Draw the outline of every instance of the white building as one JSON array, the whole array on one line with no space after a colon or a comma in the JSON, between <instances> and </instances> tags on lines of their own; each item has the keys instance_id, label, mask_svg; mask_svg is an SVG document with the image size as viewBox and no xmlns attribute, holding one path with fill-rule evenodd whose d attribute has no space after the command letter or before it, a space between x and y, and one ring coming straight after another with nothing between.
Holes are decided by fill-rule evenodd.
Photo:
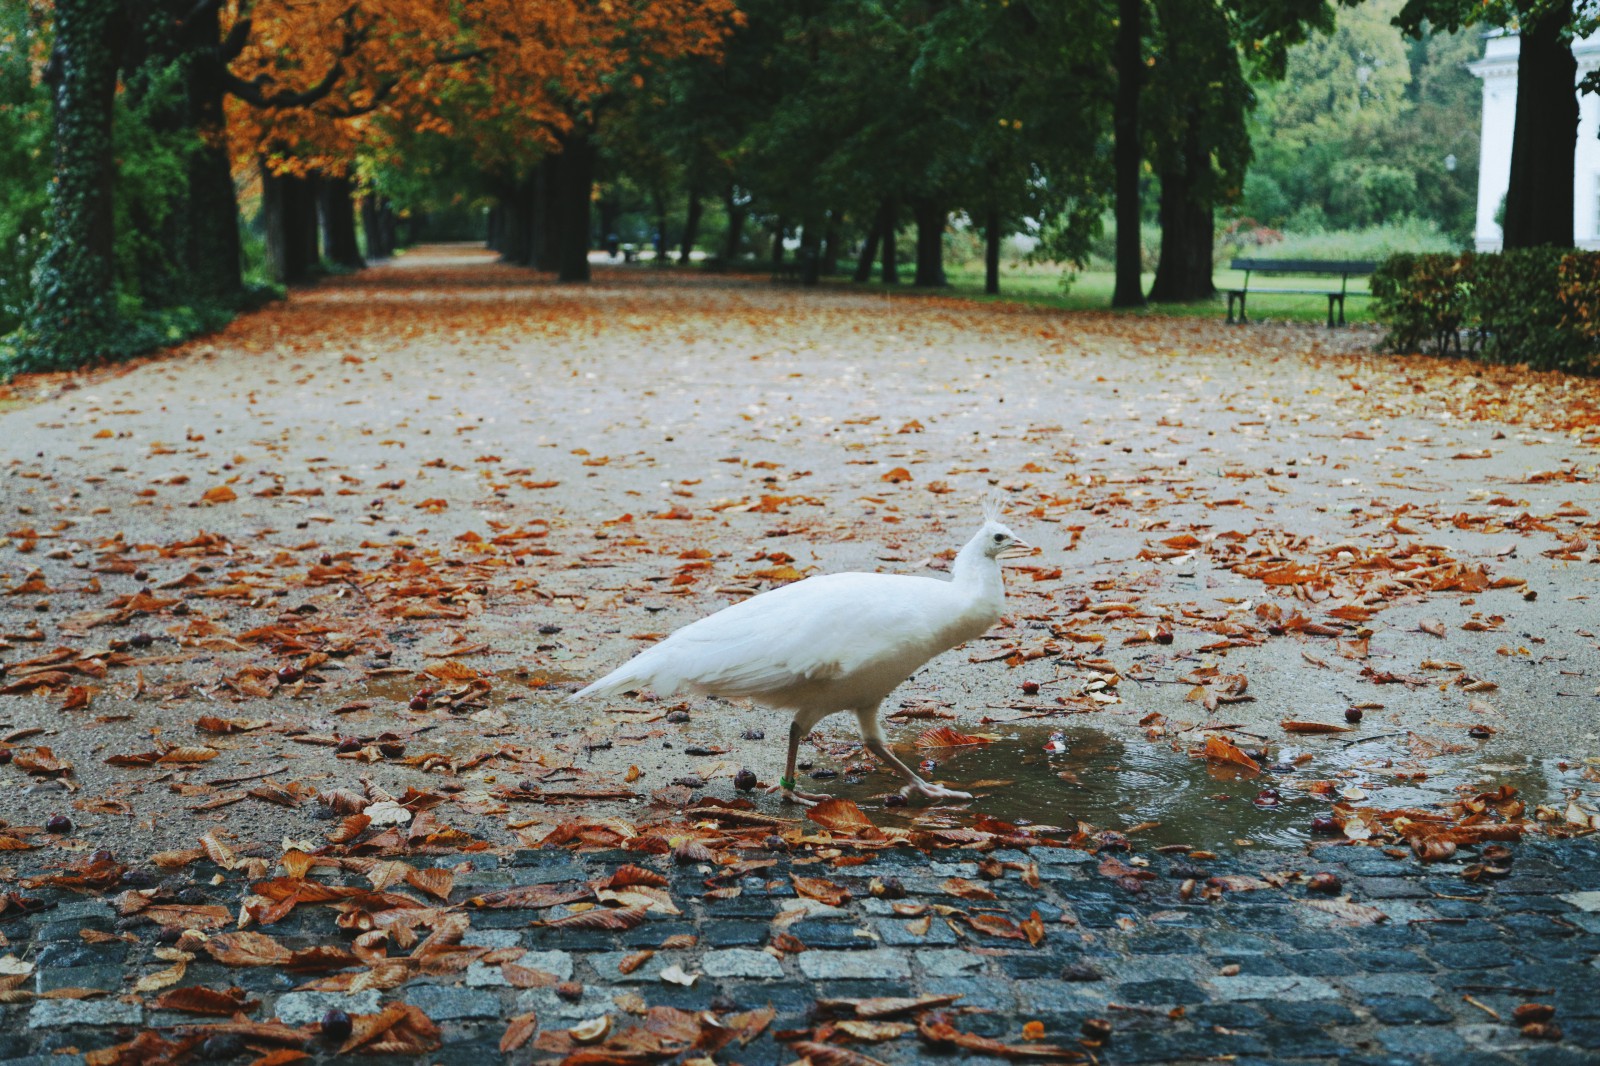
<instances>
[{"instance_id":1,"label":"white building","mask_svg":"<svg viewBox=\"0 0 1600 1066\"><path fill-rule=\"evenodd\" d=\"M1516 77L1520 40L1516 35L1498 32L1487 36L1484 57L1468 67L1482 82L1483 101L1475 240L1478 251L1495 251L1501 249L1502 231L1496 220L1508 188L1516 98ZM1574 238L1580 248L1600 248L1600 99L1593 95L1579 95L1580 113L1574 168ZM1578 80L1600 66L1600 34L1573 42Z\"/></svg>"}]
</instances>

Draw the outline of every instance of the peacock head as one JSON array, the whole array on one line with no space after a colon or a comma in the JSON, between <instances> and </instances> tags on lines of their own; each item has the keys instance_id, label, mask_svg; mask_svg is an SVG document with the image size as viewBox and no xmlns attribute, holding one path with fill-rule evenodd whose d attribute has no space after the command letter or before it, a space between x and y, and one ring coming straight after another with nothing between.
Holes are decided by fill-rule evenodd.
<instances>
[{"instance_id":1,"label":"peacock head","mask_svg":"<svg viewBox=\"0 0 1600 1066\"><path fill-rule=\"evenodd\" d=\"M1020 539L1003 523L990 519L985 522L976 539L986 557L997 559L1019 558L1031 555L1034 551L1033 547Z\"/></svg>"},{"instance_id":2,"label":"peacock head","mask_svg":"<svg viewBox=\"0 0 1600 1066\"><path fill-rule=\"evenodd\" d=\"M1019 558L1031 555L1035 549L1015 535L1000 519L1003 502L1001 495L997 491L983 501L984 524L974 539L986 557L997 559Z\"/></svg>"}]
</instances>

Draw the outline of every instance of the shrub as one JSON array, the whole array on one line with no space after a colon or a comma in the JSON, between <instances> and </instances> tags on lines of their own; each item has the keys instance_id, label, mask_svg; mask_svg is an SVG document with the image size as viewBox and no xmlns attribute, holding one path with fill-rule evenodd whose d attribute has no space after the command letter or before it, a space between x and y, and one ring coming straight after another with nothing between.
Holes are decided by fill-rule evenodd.
<instances>
[{"instance_id":1,"label":"shrub","mask_svg":"<svg viewBox=\"0 0 1600 1066\"><path fill-rule=\"evenodd\" d=\"M1406 351L1463 349L1463 334L1474 353L1491 361L1581 373L1600 372L1600 253L1537 247L1490 254L1399 254L1382 262L1372 278L1375 317L1388 329L1384 344L1395 350Z\"/></svg>"}]
</instances>

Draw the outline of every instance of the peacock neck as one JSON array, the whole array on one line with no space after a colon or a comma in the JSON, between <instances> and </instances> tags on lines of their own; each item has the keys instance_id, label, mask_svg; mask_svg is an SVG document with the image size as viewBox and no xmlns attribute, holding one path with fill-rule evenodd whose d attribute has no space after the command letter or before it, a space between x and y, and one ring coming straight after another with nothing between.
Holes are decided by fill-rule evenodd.
<instances>
[{"instance_id":1,"label":"peacock neck","mask_svg":"<svg viewBox=\"0 0 1600 1066\"><path fill-rule=\"evenodd\" d=\"M986 553L983 535L981 531L960 550L952 566L952 578L955 583L972 588L978 596L1002 598L1004 594L1000 562Z\"/></svg>"}]
</instances>

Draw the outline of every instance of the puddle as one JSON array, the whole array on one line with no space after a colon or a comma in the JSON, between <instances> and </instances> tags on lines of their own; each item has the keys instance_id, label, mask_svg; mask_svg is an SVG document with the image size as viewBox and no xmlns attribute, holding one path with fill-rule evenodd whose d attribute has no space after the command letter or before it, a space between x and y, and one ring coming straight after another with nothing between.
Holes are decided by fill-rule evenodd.
<instances>
[{"instance_id":1,"label":"puddle","mask_svg":"<svg viewBox=\"0 0 1600 1066\"><path fill-rule=\"evenodd\" d=\"M1390 739L1349 746L1325 739L1275 747L1274 765L1289 764L1302 753L1312 757L1288 771L1251 774L1190 757L1165 742L1118 738L1098 730L1031 726L990 732L999 739L986 745L916 751L939 761L926 775L977 796L957 822L982 813L1008 821L1071 827L1080 820L1101 829L1131 831L1142 848L1181 843L1205 850L1235 852L1252 847L1297 848L1312 840L1311 818L1328 810L1333 798L1308 793L1310 783L1334 781L1339 789L1355 788L1365 795L1358 806L1428 808L1456 799L1458 787L1477 792L1508 784L1518 788L1527 803L1549 802L1565 789L1580 787L1582 765L1560 770L1555 759L1539 762L1497 756L1494 762L1471 753L1416 762ZM883 807L882 776L821 781L817 790L850 798L869 810L875 822L907 825L926 810ZM1065 740L1065 752L1045 751L1053 736ZM1425 769L1425 780L1400 780L1399 775ZM1276 806L1260 794L1268 788L1278 791Z\"/></svg>"}]
</instances>

